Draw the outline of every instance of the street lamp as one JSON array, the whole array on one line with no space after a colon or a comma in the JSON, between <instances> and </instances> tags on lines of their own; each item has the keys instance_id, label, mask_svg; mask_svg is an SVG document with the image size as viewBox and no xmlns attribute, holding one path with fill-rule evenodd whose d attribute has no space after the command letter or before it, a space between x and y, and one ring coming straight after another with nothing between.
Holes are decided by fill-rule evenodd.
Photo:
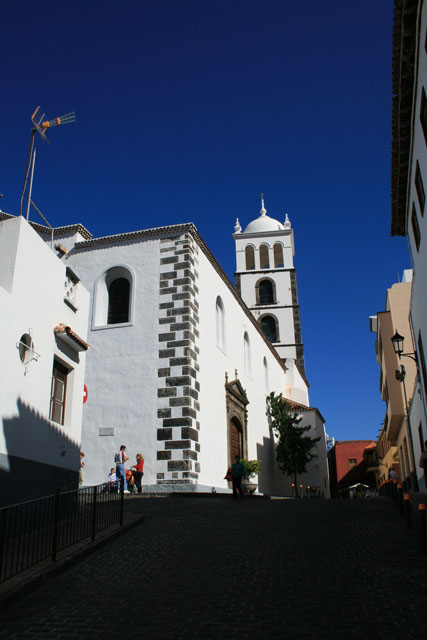
<instances>
[{"instance_id":1,"label":"street lamp","mask_svg":"<svg viewBox=\"0 0 427 640\"><path fill-rule=\"evenodd\" d=\"M403 364L400 364L400 369L396 369L395 375L396 379L403 384L404 395L406 415L411 449L414 468L414 487L415 491L419 491L415 462L414 447L413 443L412 432L409 415L409 411L405 380L406 374L406 370ZM395 353L398 355L400 361L402 356L412 358L417 365L415 353L404 354L403 351L404 337L399 334L397 330L391 339ZM418 364L417 366L417 372L418 370Z\"/></svg>"},{"instance_id":2,"label":"street lamp","mask_svg":"<svg viewBox=\"0 0 427 640\"><path fill-rule=\"evenodd\" d=\"M415 361L417 365L416 352L408 353L403 353L404 349L403 348L404 341L404 337L399 334L397 330L391 339L394 349L395 353L401 358L401 356L408 357Z\"/></svg>"},{"instance_id":3,"label":"street lamp","mask_svg":"<svg viewBox=\"0 0 427 640\"><path fill-rule=\"evenodd\" d=\"M394 335L391 339L394 349L395 353L399 356L399 359L403 353L403 347L404 337L399 334L397 330L396 331Z\"/></svg>"}]
</instances>

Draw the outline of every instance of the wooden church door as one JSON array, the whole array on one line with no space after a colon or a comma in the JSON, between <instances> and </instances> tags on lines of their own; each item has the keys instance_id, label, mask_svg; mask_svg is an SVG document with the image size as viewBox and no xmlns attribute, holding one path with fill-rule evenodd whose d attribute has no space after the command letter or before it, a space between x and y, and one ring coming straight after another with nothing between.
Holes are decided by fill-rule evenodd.
<instances>
[{"instance_id":1,"label":"wooden church door","mask_svg":"<svg viewBox=\"0 0 427 640\"><path fill-rule=\"evenodd\" d=\"M230 423L230 451L231 463L234 463L236 455L243 457L242 436L242 427L240 423L237 418L233 417Z\"/></svg>"}]
</instances>

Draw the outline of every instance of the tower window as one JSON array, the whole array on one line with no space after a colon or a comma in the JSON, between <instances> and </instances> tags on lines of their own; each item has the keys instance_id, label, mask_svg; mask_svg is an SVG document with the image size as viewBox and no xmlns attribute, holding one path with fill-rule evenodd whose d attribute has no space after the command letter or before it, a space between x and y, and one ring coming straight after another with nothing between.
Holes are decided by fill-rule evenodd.
<instances>
[{"instance_id":1,"label":"tower window","mask_svg":"<svg viewBox=\"0 0 427 640\"><path fill-rule=\"evenodd\" d=\"M278 333L277 319L272 316L263 316L260 321L261 327L263 331L267 337L270 342L276 342L279 340Z\"/></svg>"},{"instance_id":2,"label":"tower window","mask_svg":"<svg viewBox=\"0 0 427 640\"><path fill-rule=\"evenodd\" d=\"M129 280L123 277L119 277L111 282L108 287L108 313L107 324L115 324L127 322L129 321L129 308L130 286Z\"/></svg>"},{"instance_id":3,"label":"tower window","mask_svg":"<svg viewBox=\"0 0 427 640\"><path fill-rule=\"evenodd\" d=\"M261 280L257 286L257 291L258 297L257 304L262 305L275 304L275 287L273 282L269 279Z\"/></svg>"},{"instance_id":4,"label":"tower window","mask_svg":"<svg viewBox=\"0 0 427 640\"><path fill-rule=\"evenodd\" d=\"M260 256L260 268L263 269L268 269L270 268L269 257L269 248L267 245L263 244L264 245L261 245L259 250Z\"/></svg>"},{"instance_id":5,"label":"tower window","mask_svg":"<svg viewBox=\"0 0 427 640\"><path fill-rule=\"evenodd\" d=\"M95 284L93 311L93 329L118 326L134 322L133 321L134 289L135 289L135 276L130 268L122 265L118 265L110 268L101 275L100 275Z\"/></svg>"},{"instance_id":6,"label":"tower window","mask_svg":"<svg viewBox=\"0 0 427 640\"><path fill-rule=\"evenodd\" d=\"M249 245L245 249L246 266L246 270L254 270L255 268L255 254L254 247Z\"/></svg>"},{"instance_id":7,"label":"tower window","mask_svg":"<svg viewBox=\"0 0 427 640\"><path fill-rule=\"evenodd\" d=\"M273 248L274 256L274 264L275 268L280 268L284 267L283 250L283 246L279 243L275 243Z\"/></svg>"}]
</instances>

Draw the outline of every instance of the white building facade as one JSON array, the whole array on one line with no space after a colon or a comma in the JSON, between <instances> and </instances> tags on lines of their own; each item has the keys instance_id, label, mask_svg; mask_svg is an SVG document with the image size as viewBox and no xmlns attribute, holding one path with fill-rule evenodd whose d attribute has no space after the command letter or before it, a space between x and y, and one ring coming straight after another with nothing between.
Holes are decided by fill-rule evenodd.
<instances>
[{"instance_id":1,"label":"white building facade","mask_svg":"<svg viewBox=\"0 0 427 640\"><path fill-rule=\"evenodd\" d=\"M78 478L84 381L85 353L88 347L86 341L89 295L74 272L63 263L23 217L14 217L0 213L0 350L1 354L0 417L0 506L51 494L58 488L64 490L77 488Z\"/></svg>"},{"instance_id":2,"label":"white building facade","mask_svg":"<svg viewBox=\"0 0 427 640\"><path fill-rule=\"evenodd\" d=\"M406 0L395 0L395 13L393 65L393 123L392 164L392 235L407 235L413 270L412 292L410 314L412 333L412 344L405 340L404 352L417 354L418 378L410 404L410 421L419 489L426 491L427 487L423 469L418 465L420 454L426 448L427 432L427 308L426 303L427 271L427 225L425 213L426 207L427 167L427 6L424 0L410 2ZM402 356L402 363L407 364L408 359Z\"/></svg>"},{"instance_id":3,"label":"white building facade","mask_svg":"<svg viewBox=\"0 0 427 640\"><path fill-rule=\"evenodd\" d=\"M295 272L293 265L293 233L287 220L275 234L268 231L275 268L265 267L256 274L243 267L239 275L248 297L260 278L274 283L276 296L274 304L263 305L263 316L276 314L281 340L272 341L258 315L256 300L251 311L224 273L192 223L95 238L80 224L53 229L31 223L45 243L46 255L68 273L80 278L79 287L89 292L87 332L82 330L83 314L79 310L79 324L71 305L72 320L62 316L61 323L76 332L92 346L86 360L85 387L86 401L83 406L81 443L76 429L76 440L85 454L84 485L105 483L119 447L125 444L131 465L137 453L142 453L145 461L143 482L147 490L164 491L228 491L231 487L224 477L235 456L261 460L262 470L258 479L259 491L266 494L292 496L291 480L283 475L276 462L275 443L269 420L266 398L273 391L298 405L312 427L313 438L322 434L323 442L316 447L316 460L310 464L322 470L309 477L325 497L322 456L326 467L326 448L316 410L310 408L300 335ZM56 257L51 246L52 232L55 239Z\"/></svg>"},{"instance_id":4,"label":"white building facade","mask_svg":"<svg viewBox=\"0 0 427 640\"><path fill-rule=\"evenodd\" d=\"M266 396L272 391L283 392L285 376L282 360L268 341L192 224L186 224L79 242L65 257L65 262L78 272L92 296L89 337L92 349L87 368L88 401L85 407L82 444L87 458L85 482L94 483L104 481L118 446L125 443L132 458L139 451L145 457L144 480L146 485L167 488L206 490L212 487L228 489L224 474L236 455L262 461L265 491L284 494L288 492L287 480L278 472L266 409ZM298 394L307 397L307 385L296 370L293 376L300 386ZM120 304L113 299L116 286Z\"/></svg>"}]
</instances>

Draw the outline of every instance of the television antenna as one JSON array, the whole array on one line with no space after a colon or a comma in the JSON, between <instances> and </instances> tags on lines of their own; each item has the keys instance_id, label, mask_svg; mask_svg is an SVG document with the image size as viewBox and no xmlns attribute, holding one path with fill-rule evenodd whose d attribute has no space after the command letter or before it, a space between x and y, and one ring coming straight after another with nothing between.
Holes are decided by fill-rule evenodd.
<instances>
[{"instance_id":1,"label":"television antenna","mask_svg":"<svg viewBox=\"0 0 427 640\"><path fill-rule=\"evenodd\" d=\"M49 143L46 133L50 128L71 123L75 121L75 113L71 112L61 116L49 120L45 119L45 113L41 111L40 105L38 106L32 115L31 120L33 124L29 151L27 161L23 190L21 195L20 212L21 217L23 214L23 208L29 174L31 174L29 187L27 208L26 213L26 218L28 221L30 205L35 206L31 198L36 154L35 141L37 131L43 140Z\"/></svg>"}]
</instances>

